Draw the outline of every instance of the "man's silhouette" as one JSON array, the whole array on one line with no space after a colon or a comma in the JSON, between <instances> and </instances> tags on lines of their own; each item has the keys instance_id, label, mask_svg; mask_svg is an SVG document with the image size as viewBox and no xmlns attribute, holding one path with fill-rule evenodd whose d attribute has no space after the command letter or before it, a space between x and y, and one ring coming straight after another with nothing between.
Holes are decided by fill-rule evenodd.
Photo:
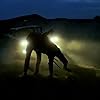
<instances>
[{"instance_id":1,"label":"man's silhouette","mask_svg":"<svg viewBox=\"0 0 100 100\"><path fill-rule=\"evenodd\" d=\"M49 61L48 65L49 63L49 73L51 78L53 75L53 63L54 57L58 57L60 60L64 65L64 69L68 70L69 72L69 69L67 67L68 62L66 58L64 56L60 50L55 44L51 42L47 36L51 31L50 29L50 31L43 34L42 34L38 32L39 33L32 31L34 32L32 32L28 35L27 39L29 43L26 50L27 51L25 60L24 69L24 75L27 75L27 72L29 65L30 58L32 50L36 50L35 51L37 55L37 59L36 66L35 74L38 74L39 70L39 66L41 61L41 53L46 54L48 57Z\"/></svg>"}]
</instances>

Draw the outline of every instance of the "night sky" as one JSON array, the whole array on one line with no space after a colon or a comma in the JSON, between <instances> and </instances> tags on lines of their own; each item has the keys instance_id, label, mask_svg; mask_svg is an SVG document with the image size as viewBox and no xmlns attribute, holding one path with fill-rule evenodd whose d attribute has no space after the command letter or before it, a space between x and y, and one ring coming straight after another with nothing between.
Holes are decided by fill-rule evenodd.
<instances>
[{"instance_id":1,"label":"night sky","mask_svg":"<svg viewBox=\"0 0 100 100\"><path fill-rule=\"evenodd\" d=\"M34 14L32 13L38 14L47 18L54 18L58 17L67 18L92 18L98 15L100 15L100 0L0 0L0 21L1 19L5 19L12 18L18 16L25 15Z\"/></svg>"}]
</instances>

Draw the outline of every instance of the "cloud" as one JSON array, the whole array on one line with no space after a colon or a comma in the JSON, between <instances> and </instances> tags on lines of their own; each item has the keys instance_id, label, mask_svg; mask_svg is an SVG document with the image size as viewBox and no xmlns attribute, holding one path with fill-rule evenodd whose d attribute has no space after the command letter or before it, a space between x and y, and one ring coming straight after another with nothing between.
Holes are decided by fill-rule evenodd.
<instances>
[{"instance_id":1,"label":"cloud","mask_svg":"<svg viewBox=\"0 0 100 100\"><path fill-rule=\"evenodd\" d=\"M94 11L92 10L99 11L100 11L100 7L87 7L86 9L90 10Z\"/></svg>"},{"instance_id":2,"label":"cloud","mask_svg":"<svg viewBox=\"0 0 100 100\"><path fill-rule=\"evenodd\" d=\"M6 19L16 17L16 16L27 15L34 13L41 14L39 15L44 16L48 18L62 17L73 18L91 18L97 15L100 15L100 5L99 0L30 0L26 1L22 0L1 0L0 3L0 19Z\"/></svg>"},{"instance_id":3,"label":"cloud","mask_svg":"<svg viewBox=\"0 0 100 100\"><path fill-rule=\"evenodd\" d=\"M100 0L85 0L85 2L96 3L100 3Z\"/></svg>"},{"instance_id":4,"label":"cloud","mask_svg":"<svg viewBox=\"0 0 100 100\"><path fill-rule=\"evenodd\" d=\"M91 3L100 3L100 0L61 0L62 3L63 2L78 2ZM59 0L59 1L60 1L60 0Z\"/></svg>"}]
</instances>

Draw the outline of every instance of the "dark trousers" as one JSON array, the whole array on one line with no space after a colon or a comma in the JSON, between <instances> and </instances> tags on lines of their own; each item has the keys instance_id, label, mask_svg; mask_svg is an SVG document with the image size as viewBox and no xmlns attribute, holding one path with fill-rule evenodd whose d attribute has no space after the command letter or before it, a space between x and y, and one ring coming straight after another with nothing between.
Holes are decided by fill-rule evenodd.
<instances>
[{"instance_id":1,"label":"dark trousers","mask_svg":"<svg viewBox=\"0 0 100 100\"><path fill-rule=\"evenodd\" d=\"M49 63L49 71L51 78L53 75L53 65L54 57L60 58L59 59L64 65L64 67L67 67L68 61L64 56L60 50L58 51L54 54L50 53L48 56L49 61L48 65Z\"/></svg>"}]
</instances>

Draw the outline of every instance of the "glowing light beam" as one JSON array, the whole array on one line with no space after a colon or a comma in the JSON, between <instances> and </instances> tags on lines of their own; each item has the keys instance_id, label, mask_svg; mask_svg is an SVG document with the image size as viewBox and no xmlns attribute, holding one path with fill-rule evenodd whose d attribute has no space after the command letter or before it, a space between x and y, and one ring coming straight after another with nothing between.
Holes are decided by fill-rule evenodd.
<instances>
[{"instance_id":1,"label":"glowing light beam","mask_svg":"<svg viewBox=\"0 0 100 100\"><path fill-rule=\"evenodd\" d=\"M26 40L21 40L20 43L21 46L26 47L27 47L28 43L28 41Z\"/></svg>"},{"instance_id":2,"label":"glowing light beam","mask_svg":"<svg viewBox=\"0 0 100 100\"><path fill-rule=\"evenodd\" d=\"M23 54L26 54L26 48L28 44L28 41L26 40L22 40L21 39L20 44L22 51Z\"/></svg>"},{"instance_id":3,"label":"glowing light beam","mask_svg":"<svg viewBox=\"0 0 100 100\"><path fill-rule=\"evenodd\" d=\"M54 43L55 43L59 41L59 38L56 36L52 37L50 37L50 41Z\"/></svg>"},{"instance_id":4,"label":"glowing light beam","mask_svg":"<svg viewBox=\"0 0 100 100\"><path fill-rule=\"evenodd\" d=\"M25 49L21 52L24 54L26 54L26 50Z\"/></svg>"}]
</instances>

